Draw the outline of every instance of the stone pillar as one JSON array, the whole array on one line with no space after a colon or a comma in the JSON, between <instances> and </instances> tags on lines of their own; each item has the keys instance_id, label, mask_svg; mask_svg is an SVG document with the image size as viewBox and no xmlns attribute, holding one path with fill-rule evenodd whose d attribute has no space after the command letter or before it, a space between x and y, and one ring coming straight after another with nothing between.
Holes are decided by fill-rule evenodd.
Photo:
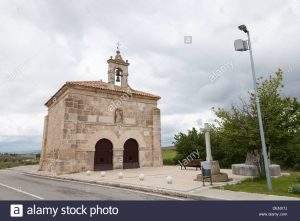
<instances>
[{"instance_id":1,"label":"stone pillar","mask_svg":"<svg viewBox=\"0 0 300 221\"><path fill-rule=\"evenodd\" d=\"M79 163L85 168L85 171L90 170L90 171L94 170L94 161L95 151L79 151L78 154L80 154L84 155L83 162Z\"/></svg>"},{"instance_id":2,"label":"stone pillar","mask_svg":"<svg viewBox=\"0 0 300 221\"><path fill-rule=\"evenodd\" d=\"M216 180L216 176L222 178L219 180L226 180L228 179L227 175L222 176L218 175L220 174L220 167L218 161L213 161L212 153L211 152L211 147L210 136L209 129L210 131L209 125L210 124L206 123L204 125L205 134L206 152L206 161L202 162L204 167L205 163L209 162L211 171L211 173L213 176L213 181ZM202 164L201 165L202 167Z\"/></svg>"},{"instance_id":3,"label":"stone pillar","mask_svg":"<svg viewBox=\"0 0 300 221\"><path fill-rule=\"evenodd\" d=\"M122 169L123 167L123 149L113 149L113 169Z\"/></svg>"},{"instance_id":4,"label":"stone pillar","mask_svg":"<svg viewBox=\"0 0 300 221\"><path fill-rule=\"evenodd\" d=\"M128 73L126 72L124 72L121 79L121 87L128 87Z\"/></svg>"},{"instance_id":5,"label":"stone pillar","mask_svg":"<svg viewBox=\"0 0 300 221\"><path fill-rule=\"evenodd\" d=\"M47 142L48 128L48 124L49 118L47 114L44 118L44 125L43 132L42 149L40 159L39 166L39 170L43 170L44 169L43 167L45 166L43 166L45 158L47 154Z\"/></svg>"},{"instance_id":6,"label":"stone pillar","mask_svg":"<svg viewBox=\"0 0 300 221\"><path fill-rule=\"evenodd\" d=\"M205 134L206 150L206 161L211 161L213 160L211 152L210 134L209 133L209 126L206 122L205 125Z\"/></svg>"},{"instance_id":7,"label":"stone pillar","mask_svg":"<svg viewBox=\"0 0 300 221\"><path fill-rule=\"evenodd\" d=\"M139 163L140 167L150 167L154 164L153 163L152 161L153 157L152 149L150 149L150 150L145 147L139 147Z\"/></svg>"},{"instance_id":8,"label":"stone pillar","mask_svg":"<svg viewBox=\"0 0 300 221\"><path fill-rule=\"evenodd\" d=\"M115 82L115 64L111 63L109 63L108 68L108 82L109 84L113 84L114 86Z\"/></svg>"},{"instance_id":9,"label":"stone pillar","mask_svg":"<svg viewBox=\"0 0 300 221\"><path fill-rule=\"evenodd\" d=\"M161 124L160 113L160 109L156 108L154 108L153 111L153 144L152 149L153 153L152 154L153 162L153 166L162 166L163 164L162 160L161 145Z\"/></svg>"}]
</instances>

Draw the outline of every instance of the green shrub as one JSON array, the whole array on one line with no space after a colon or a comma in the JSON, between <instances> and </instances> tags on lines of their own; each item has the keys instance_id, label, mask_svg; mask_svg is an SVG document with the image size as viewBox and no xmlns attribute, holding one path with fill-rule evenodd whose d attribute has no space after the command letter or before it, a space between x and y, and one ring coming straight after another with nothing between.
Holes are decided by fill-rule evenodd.
<instances>
[{"instance_id":1,"label":"green shrub","mask_svg":"<svg viewBox=\"0 0 300 221\"><path fill-rule=\"evenodd\" d=\"M29 159L25 157L19 155L13 154L0 154L0 169L2 169L14 167L18 166L27 165L38 164L39 162L40 161L34 158L29 158Z\"/></svg>"},{"instance_id":2,"label":"green shrub","mask_svg":"<svg viewBox=\"0 0 300 221\"><path fill-rule=\"evenodd\" d=\"M176 163L174 159L163 159L163 165L175 165Z\"/></svg>"},{"instance_id":3,"label":"green shrub","mask_svg":"<svg viewBox=\"0 0 300 221\"><path fill-rule=\"evenodd\" d=\"M172 149L164 149L162 150L163 160L163 164L166 165L175 165L176 163L176 157L177 153L176 150Z\"/></svg>"},{"instance_id":4,"label":"green shrub","mask_svg":"<svg viewBox=\"0 0 300 221\"><path fill-rule=\"evenodd\" d=\"M298 194L300 194L300 183L298 184L291 185L288 189L288 192Z\"/></svg>"}]
</instances>

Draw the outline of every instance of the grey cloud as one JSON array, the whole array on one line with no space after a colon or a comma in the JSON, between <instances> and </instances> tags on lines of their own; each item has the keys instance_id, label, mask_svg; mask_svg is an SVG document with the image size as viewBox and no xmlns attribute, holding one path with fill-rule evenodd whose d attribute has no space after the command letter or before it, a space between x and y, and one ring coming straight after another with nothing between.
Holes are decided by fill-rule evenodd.
<instances>
[{"instance_id":1,"label":"grey cloud","mask_svg":"<svg viewBox=\"0 0 300 221\"><path fill-rule=\"evenodd\" d=\"M233 48L233 40L246 37L236 29L238 24L246 23L251 31L257 72L259 76L265 76L281 68L286 70L284 94L300 97L299 85L300 81L299 73L300 67L299 55L300 49L297 37L300 33L299 16L300 5L298 1L269 0L265 1L240 1L236 0L220 1L161 1L157 0L145 2L141 1L39 1L0 1L0 48L0 97L1 101L0 114L10 117L15 116L22 116L22 123L28 118L29 131L38 131L40 137L42 133L43 115L46 110L43 103L67 80L106 79L106 59L114 53L116 41L121 41L121 49L123 56L131 62L129 80L132 87L159 94L162 98L160 105L162 112L163 142L169 142L177 131L189 129L201 114L205 121L212 117L207 114L213 106L227 106L237 101L240 96L245 96L252 86L248 53L235 52ZM231 61L234 68L225 70L215 82L211 82L209 76L222 66ZM184 35L193 35L193 43L188 45L183 42ZM32 114L38 115L34 130L31 121ZM15 72L13 80L6 77ZM20 139L25 135L20 132ZM6 123L0 119L1 123Z\"/></svg>"}]
</instances>

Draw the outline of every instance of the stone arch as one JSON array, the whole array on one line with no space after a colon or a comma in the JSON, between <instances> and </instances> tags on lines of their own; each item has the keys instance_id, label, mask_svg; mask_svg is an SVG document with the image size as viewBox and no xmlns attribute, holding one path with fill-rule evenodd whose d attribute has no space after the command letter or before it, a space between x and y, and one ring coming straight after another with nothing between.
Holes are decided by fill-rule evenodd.
<instances>
[{"instance_id":1,"label":"stone arch","mask_svg":"<svg viewBox=\"0 0 300 221\"><path fill-rule=\"evenodd\" d=\"M145 160L147 152L147 149L149 149L142 134L137 130L126 130L128 131L124 131L120 138L120 142L122 146L123 152L124 150L124 145L127 140L132 138L132 139L136 140L136 141L138 145L138 163L139 167L147 166L146 165L147 160Z\"/></svg>"},{"instance_id":2,"label":"stone arch","mask_svg":"<svg viewBox=\"0 0 300 221\"><path fill-rule=\"evenodd\" d=\"M139 147L138 143L135 139L131 138L127 139L124 144L123 157L123 167L124 169L137 168L139 167Z\"/></svg>"},{"instance_id":3,"label":"stone arch","mask_svg":"<svg viewBox=\"0 0 300 221\"><path fill-rule=\"evenodd\" d=\"M132 131L123 131L125 132L121 135L120 140L120 142L122 146L123 147L126 141L131 138L135 139L137 141L139 148L139 150L145 149L147 146L145 141L144 138L139 131L135 130L130 130Z\"/></svg>"},{"instance_id":4,"label":"stone arch","mask_svg":"<svg viewBox=\"0 0 300 221\"><path fill-rule=\"evenodd\" d=\"M94 170L108 170L113 169L113 145L111 141L109 139L103 138L98 141L95 146L94 163Z\"/></svg>"},{"instance_id":5,"label":"stone arch","mask_svg":"<svg viewBox=\"0 0 300 221\"><path fill-rule=\"evenodd\" d=\"M122 68L120 68L119 66L115 68L114 71L115 78L115 82L121 82L121 78L123 78L123 72Z\"/></svg>"},{"instance_id":6,"label":"stone arch","mask_svg":"<svg viewBox=\"0 0 300 221\"><path fill-rule=\"evenodd\" d=\"M103 129L104 130L99 130L94 133L89 135L86 139L88 140L88 144L87 142L86 147L87 151L91 152L91 161L89 162L88 163L90 167L90 168L94 168L95 161L96 145L99 140L104 139L108 139L112 143L113 149L113 162L112 164L113 168L119 168L122 166L118 165L120 160L116 160L117 158L119 159L118 152L118 148L121 152L120 144L119 140L116 134L111 130Z\"/></svg>"},{"instance_id":7,"label":"stone arch","mask_svg":"<svg viewBox=\"0 0 300 221\"><path fill-rule=\"evenodd\" d=\"M113 149L117 149L120 145L119 139L118 138L114 132L109 130L101 130L94 133L88 138L91 141L88 143L92 144L89 146L90 151L95 151L95 146L98 141L98 140L103 139L107 139L111 141L113 145Z\"/></svg>"}]
</instances>

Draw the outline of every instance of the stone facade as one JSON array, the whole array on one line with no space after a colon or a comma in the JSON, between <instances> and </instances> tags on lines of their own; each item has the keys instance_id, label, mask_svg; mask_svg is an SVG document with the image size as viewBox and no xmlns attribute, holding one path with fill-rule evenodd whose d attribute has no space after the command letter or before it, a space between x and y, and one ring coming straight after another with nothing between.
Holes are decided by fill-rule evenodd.
<instances>
[{"instance_id":1,"label":"stone facade","mask_svg":"<svg viewBox=\"0 0 300 221\"><path fill-rule=\"evenodd\" d=\"M100 81L80 81L66 82L50 100L45 104L48 108L48 114L44 120L43 144L40 165L40 170L45 170L57 173L70 173L91 170L95 169L96 150L95 150L97 142L102 139L108 139L112 144L112 166L114 169L123 168L124 150L124 144L129 139L134 139L138 145L138 163L139 167L162 166L162 161L160 141L161 134L160 111L157 107L157 101L161 98L155 95L135 90L128 86L128 69L129 63L124 61L121 56L119 50L114 58L111 57L108 61L108 83ZM117 80L121 80L121 86L116 85Z\"/></svg>"}]
</instances>

